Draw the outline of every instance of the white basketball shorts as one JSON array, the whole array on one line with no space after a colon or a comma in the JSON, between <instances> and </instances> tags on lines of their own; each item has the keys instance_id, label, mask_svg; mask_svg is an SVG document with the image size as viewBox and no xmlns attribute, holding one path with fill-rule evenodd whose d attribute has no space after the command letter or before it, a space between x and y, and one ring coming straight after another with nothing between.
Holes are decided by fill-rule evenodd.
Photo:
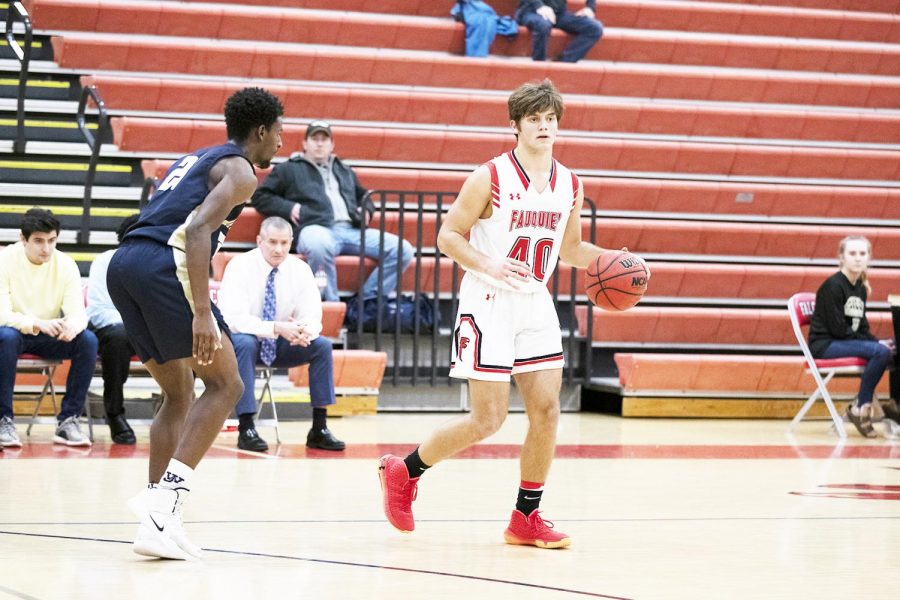
<instances>
[{"instance_id":1,"label":"white basketball shorts","mask_svg":"<svg viewBox=\"0 0 900 600\"><path fill-rule=\"evenodd\" d=\"M513 374L549 369L561 369L564 365L559 319L549 291L545 287L533 293L521 293L498 288L468 273L462 279L459 297L459 306L453 336L450 376L457 378L508 382Z\"/></svg>"}]
</instances>

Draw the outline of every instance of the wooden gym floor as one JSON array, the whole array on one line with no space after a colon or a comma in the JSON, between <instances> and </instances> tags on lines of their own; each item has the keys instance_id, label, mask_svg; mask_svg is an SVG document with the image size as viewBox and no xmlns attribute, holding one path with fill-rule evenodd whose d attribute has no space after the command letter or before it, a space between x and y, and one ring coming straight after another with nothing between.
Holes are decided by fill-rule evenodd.
<instances>
[{"instance_id":1,"label":"wooden gym floor","mask_svg":"<svg viewBox=\"0 0 900 600\"><path fill-rule=\"evenodd\" d=\"M545 516L574 538L572 548L554 551L504 545L502 537L518 484L516 444L524 437L524 415L512 414L498 434L456 459L443 463L424 475L414 507L418 527L412 535L396 532L382 519L376 458L386 451L405 452L448 415L383 414L330 420L331 429L349 444L344 455L304 449L308 423L284 423L281 448L265 457L235 449L236 434L223 434L196 474L185 510L186 528L193 541L208 550L202 562L177 562L146 559L130 552L137 523L124 504L146 481L147 428L140 427L137 447L110 447L105 426L90 451L52 446L50 427L37 427L23 449L0 452L0 599L189 598L469 599L528 598L727 599L896 598L900 543L900 442L862 439L854 433L841 445L823 421L804 422L794 436L785 435L786 421L632 420L589 414L563 414L557 455L542 505ZM273 444L271 429L260 432Z\"/></svg>"}]
</instances>

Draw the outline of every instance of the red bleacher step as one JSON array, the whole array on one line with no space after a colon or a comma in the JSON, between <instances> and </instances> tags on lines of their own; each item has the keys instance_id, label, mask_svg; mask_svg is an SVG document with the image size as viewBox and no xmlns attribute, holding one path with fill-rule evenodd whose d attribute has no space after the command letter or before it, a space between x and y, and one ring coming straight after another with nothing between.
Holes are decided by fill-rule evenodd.
<instances>
[{"instance_id":1,"label":"red bleacher step","mask_svg":"<svg viewBox=\"0 0 900 600\"><path fill-rule=\"evenodd\" d=\"M742 346L796 345L796 340L790 322L787 310L771 309L727 308L645 307L639 306L624 312L606 312L594 306L592 341L608 343L621 342L661 345L668 344L708 344ZM891 314L887 313L869 312L867 316L873 335L879 338L892 336ZM587 332L587 306L579 306L576 310L579 334L584 336Z\"/></svg>"},{"instance_id":2,"label":"red bleacher step","mask_svg":"<svg viewBox=\"0 0 900 600\"><path fill-rule=\"evenodd\" d=\"M561 92L649 98L667 98L839 106L900 108L900 83L896 78L792 72L776 73L738 69L721 71L698 67L595 62L572 65L551 62L511 61L501 58L474 60L464 57L400 51L294 45L274 46L270 44L224 41L211 45L205 41L124 39L120 36L103 36L67 33L51 38L56 62L63 68L156 72L315 81L373 83L477 89L512 90L523 82L551 77Z\"/></svg>"},{"instance_id":3,"label":"red bleacher step","mask_svg":"<svg viewBox=\"0 0 900 600\"><path fill-rule=\"evenodd\" d=\"M563 126L568 130L747 138L768 138L883 143L893 143L900 138L900 116L868 113L776 110L763 107L743 108L696 106L674 103L568 99ZM434 92L275 85L266 88L283 100L286 117L307 117L311 115L324 119L477 126L495 126L507 119L506 98L494 95L460 94ZM108 109L219 114L226 98L246 84L234 82L187 81L174 79L106 76L83 76L82 86L97 86Z\"/></svg>"},{"instance_id":4,"label":"red bleacher step","mask_svg":"<svg viewBox=\"0 0 900 600\"><path fill-rule=\"evenodd\" d=\"M573 169L598 169L624 171L769 176L776 177L890 180L900 176L900 152L888 151L793 147L769 145L722 144L577 137L562 137L555 144L555 155L559 161ZM509 137L502 134L478 134L444 131L419 131L366 127L333 127L335 138L340 140L341 154L359 159L443 163L481 163L488 158L509 151ZM225 136L224 123L213 121L133 117L118 117L111 120L116 145L123 151L154 152L183 152L220 143ZM286 148L300 148L306 126L288 125L284 128L283 143Z\"/></svg>"}]
</instances>

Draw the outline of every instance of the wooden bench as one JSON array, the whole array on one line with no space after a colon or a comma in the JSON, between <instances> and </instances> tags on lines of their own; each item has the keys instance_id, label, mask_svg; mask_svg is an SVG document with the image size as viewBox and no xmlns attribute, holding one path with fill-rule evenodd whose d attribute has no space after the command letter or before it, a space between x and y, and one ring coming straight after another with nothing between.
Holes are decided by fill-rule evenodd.
<instances>
[{"instance_id":1,"label":"wooden bench","mask_svg":"<svg viewBox=\"0 0 900 600\"><path fill-rule=\"evenodd\" d=\"M668 354L616 353L615 358L621 390L623 416L638 417L653 417L792 418L815 389L815 380L806 371L806 362L801 356ZM841 409L858 391L860 379L856 378L835 379L828 385ZM826 407L821 403L814 406L809 414L828 418ZM882 398L889 396L887 377L883 377L877 389Z\"/></svg>"}]
</instances>

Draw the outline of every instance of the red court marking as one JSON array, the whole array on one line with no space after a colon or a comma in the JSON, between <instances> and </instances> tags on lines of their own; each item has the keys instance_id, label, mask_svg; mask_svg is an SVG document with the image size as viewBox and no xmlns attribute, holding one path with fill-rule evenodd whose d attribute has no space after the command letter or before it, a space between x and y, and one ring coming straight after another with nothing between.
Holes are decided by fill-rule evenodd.
<instances>
[{"instance_id":1,"label":"red court marking","mask_svg":"<svg viewBox=\"0 0 900 600\"><path fill-rule=\"evenodd\" d=\"M843 499L868 500L891 500L900 501L900 493L852 492L839 493L835 492L813 492L809 493L801 492L790 492L791 495L807 497Z\"/></svg>"},{"instance_id":2,"label":"red court marking","mask_svg":"<svg viewBox=\"0 0 900 600\"><path fill-rule=\"evenodd\" d=\"M561 459L821 459L833 458L854 459L889 459L900 458L900 445L833 446L821 445L792 446L787 445L557 445L555 457ZM144 443L133 446L113 445L105 442L96 444L91 448L73 448L45 443L27 444L21 449L7 449L0 453L0 459L33 458L148 458L149 445ZM270 454L287 459L375 459L385 454L405 455L415 448L415 444L351 444L342 452L333 452L306 448L303 444L285 444L273 449ZM518 459L521 446L512 444L481 444L459 453L456 458L469 459ZM246 452L238 453L214 447L205 456L210 459L229 458L243 460L257 460L261 458Z\"/></svg>"}]
</instances>

